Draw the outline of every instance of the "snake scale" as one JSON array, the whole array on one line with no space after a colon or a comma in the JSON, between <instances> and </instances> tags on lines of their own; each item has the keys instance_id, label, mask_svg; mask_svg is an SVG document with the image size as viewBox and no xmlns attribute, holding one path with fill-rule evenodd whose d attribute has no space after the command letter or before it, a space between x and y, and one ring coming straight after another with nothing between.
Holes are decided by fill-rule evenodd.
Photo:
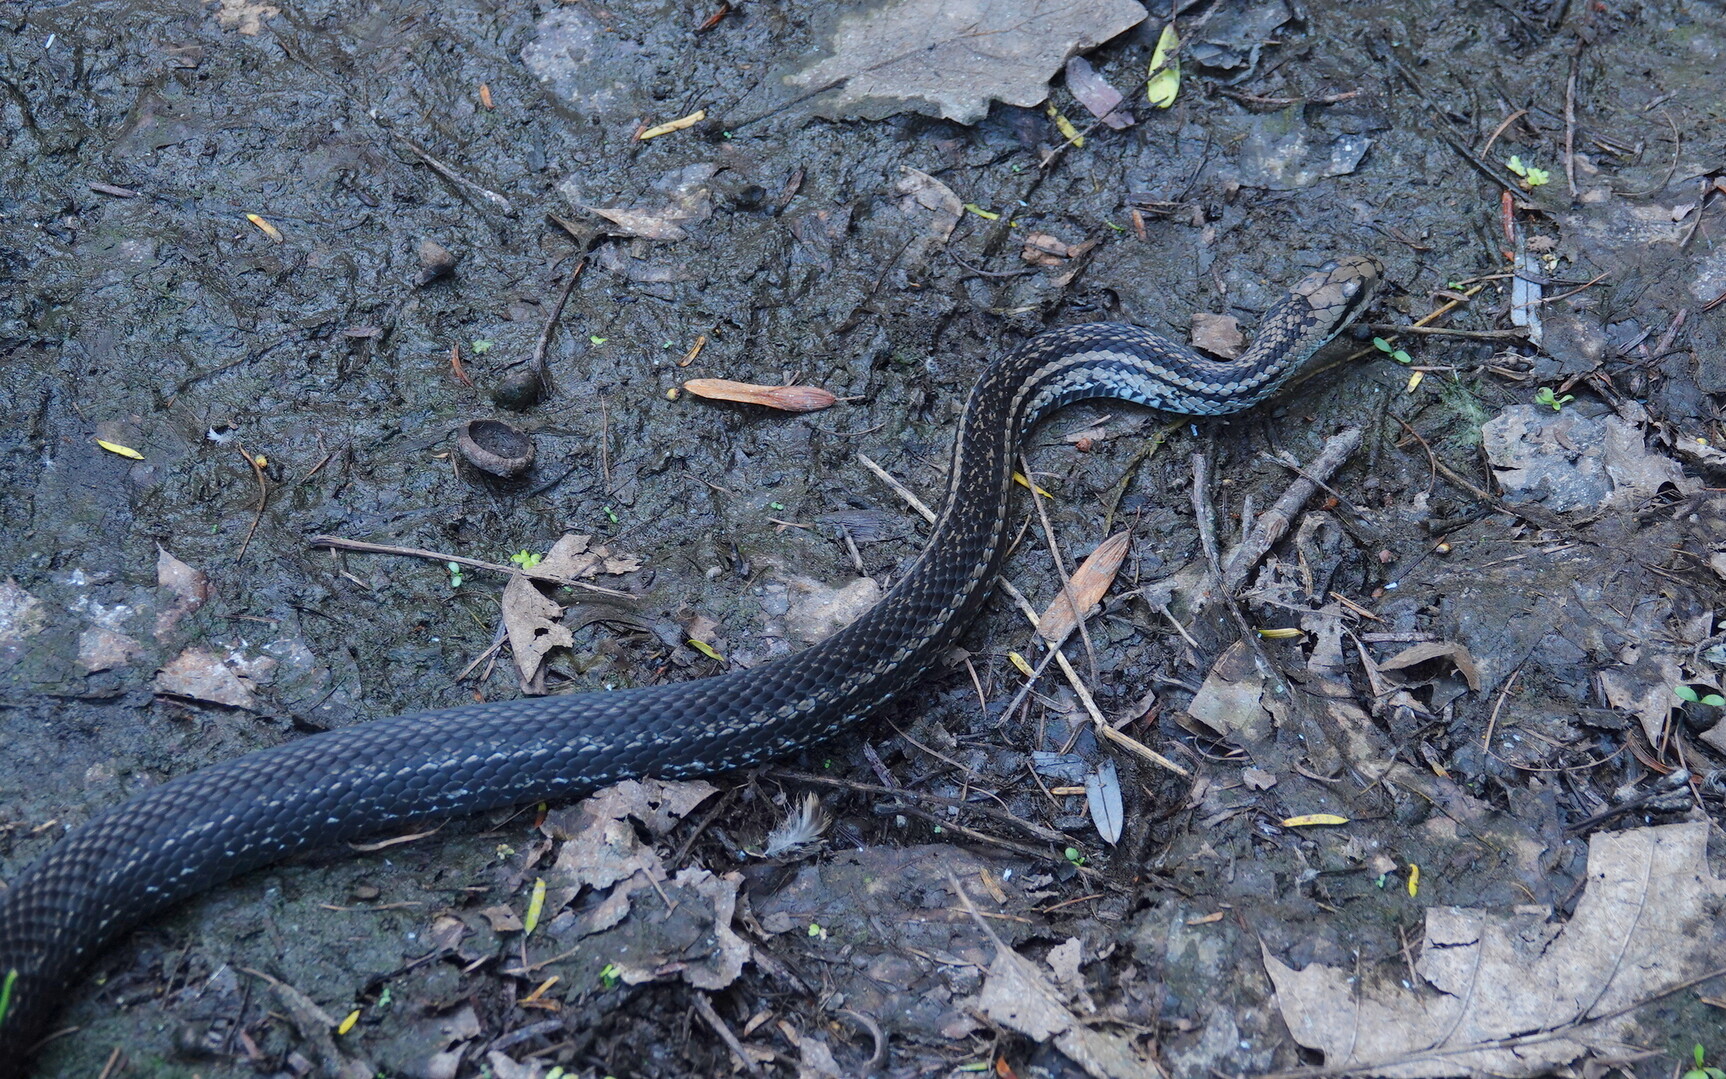
<instances>
[{"instance_id":1,"label":"snake scale","mask_svg":"<svg viewBox=\"0 0 1726 1079\"><path fill-rule=\"evenodd\" d=\"M683 778L735 769L790 753L853 724L902 693L924 673L985 600L1004 554L1009 522L1012 461L1023 433L1050 411L1081 398L1116 398L1171 412L1203 416L1238 412L1270 396L1365 307L1378 286L1382 267L1369 256L1334 259L1300 281L1268 311L1251 349L1233 362L1203 357L1153 332L1118 322L1081 324L1044 332L987 368L960 417L944 510L916 562L878 604L849 626L802 652L749 669L684 683L523 699L416 713L321 733L181 776L120 805L73 831L22 872L0 898L0 1073L21 1075L74 981L101 950L153 914L240 874L300 851L420 822L538 800L569 798L632 776Z\"/></svg>"}]
</instances>

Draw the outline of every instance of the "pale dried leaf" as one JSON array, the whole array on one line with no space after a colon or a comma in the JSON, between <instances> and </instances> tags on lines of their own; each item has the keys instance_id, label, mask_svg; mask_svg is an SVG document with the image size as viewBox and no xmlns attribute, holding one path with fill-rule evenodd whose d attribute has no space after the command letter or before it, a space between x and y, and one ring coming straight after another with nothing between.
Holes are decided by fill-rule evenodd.
<instances>
[{"instance_id":1,"label":"pale dried leaf","mask_svg":"<svg viewBox=\"0 0 1726 1079\"><path fill-rule=\"evenodd\" d=\"M1417 643L1378 665L1380 672L1394 672L1409 671L1416 666L1435 660L1444 660L1464 678L1472 690L1479 692L1481 683L1477 665L1467 648L1458 643L1441 641ZM1411 684L1405 676L1405 684Z\"/></svg>"},{"instance_id":2,"label":"pale dried leaf","mask_svg":"<svg viewBox=\"0 0 1726 1079\"><path fill-rule=\"evenodd\" d=\"M256 711L257 703L251 689L221 657L201 649L191 647L165 664L156 675L153 688L156 692Z\"/></svg>"},{"instance_id":3,"label":"pale dried leaf","mask_svg":"<svg viewBox=\"0 0 1726 1079\"><path fill-rule=\"evenodd\" d=\"M568 628L558 623L563 611L562 606L543 595L528 577L513 573L505 587L502 600L502 615L524 692L540 691L545 656L554 648L573 646L573 636Z\"/></svg>"},{"instance_id":4,"label":"pale dried leaf","mask_svg":"<svg viewBox=\"0 0 1726 1079\"><path fill-rule=\"evenodd\" d=\"M262 20L280 15L280 8L251 0L219 0L216 16L218 24L223 30L237 30L241 35L256 36L262 31Z\"/></svg>"},{"instance_id":5,"label":"pale dried leaf","mask_svg":"<svg viewBox=\"0 0 1726 1079\"><path fill-rule=\"evenodd\" d=\"M1238 358L1244 351L1246 342L1236 319L1232 316L1200 312L1192 314L1190 340L1195 347L1215 355L1230 359Z\"/></svg>"},{"instance_id":6,"label":"pale dried leaf","mask_svg":"<svg viewBox=\"0 0 1726 1079\"><path fill-rule=\"evenodd\" d=\"M1038 619L1038 633L1049 643L1064 641L1077 625L1078 618L1071 600L1076 600L1079 612L1087 613L1102 600L1115 578L1130 546L1130 532L1122 531L1108 538L1089 555L1072 575L1067 588L1051 603Z\"/></svg>"},{"instance_id":7,"label":"pale dried leaf","mask_svg":"<svg viewBox=\"0 0 1726 1079\"><path fill-rule=\"evenodd\" d=\"M949 237L963 214L963 203L948 186L933 176L908 166L902 166L903 175L894 188L902 196L898 207L910 217L924 211L930 215L926 232L929 240L943 244Z\"/></svg>"},{"instance_id":8,"label":"pale dried leaf","mask_svg":"<svg viewBox=\"0 0 1726 1079\"><path fill-rule=\"evenodd\" d=\"M1717 966L1726 949L1726 931L1715 914L1726 895L1726 881L1710 875L1706 862L1707 821L1594 835L1590 841L1587 886L1571 918L1556 924L1549 909L1512 913L1450 907L1429 909L1424 948L1416 967L1423 984L1404 989L1405 968L1399 958L1391 977L1362 979L1360 970L1311 965L1299 972L1264 954L1283 1017L1297 1042L1324 1053L1326 1069L1401 1078L1469 1074L1525 1076L1562 1071L1587 1052L1610 1055L1644 1039L1636 1007Z\"/></svg>"},{"instance_id":9,"label":"pale dried leaf","mask_svg":"<svg viewBox=\"0 0 1726 1079\"><path fill-rule=\"evenodd\" d=\"M1124 96L1101 77L1087 60L1080 56L1075 56L1068 60L1066 67L1066 81L1068 89L1085 108L1109 127L1118 130L1131 126L1136 121L1128 110L1120 108Z\"/></svg>"},{"instance_id":10,"label":"pale dried leaf","mask_svg":"<svg viewBox=\"0 0 1726 1079\"><path fill-rule=\"evenodd\" d=\"M792 412L805 412L825 409L837 402L837 396L828 391L817 387L803 386L766 386L716 378L690 379L683 384L685 390L704 398L754 404Z\"/></svg>"},{"instance_id":11,"label":"pale dried leaf","mask_svg":"<svg viewBox=\"0 0 1726 1079\"><path fill-rule=\"evenodd\" d=\"M1103 840L1111 846L1119 841L1124 822L1124 812L1118 773L1113 761L1105 758L1086 778L1087 806L1094 826Z\"/></svg>"},{"instance_id":12,"label":"pale dried leaf","mask_svg":"<svg viewBox=\"0 0 1726 1079\"><path fill-rule=\"evenodd\" d=\"M881 118L907 108L968 124L983 119L992 99L1029 108L1047 97L1047 82L1070 56L1111 39L1145 18L1145 9L1133 0L891 0L883 5L856 8L839 17L826 45L828 55L787 78L788 82L818 96L815 108L824 115Z\"/></svg>"},{"instance_id":13,"label":"pale dried leaf","mask_svg":"<svg viewBox=\"0 0 1726 1079\"><path fill-rule=\"evenodd\" d=\"M1264 704L1264 678L1254 664L1250 651L1244 643L1236 641L1219 657L1187 709L1187 714L1212 732L1222 735L1238 746L1248 747L1268 741L1273 734L1274 720Z\"/></svg>"}]
</instances>

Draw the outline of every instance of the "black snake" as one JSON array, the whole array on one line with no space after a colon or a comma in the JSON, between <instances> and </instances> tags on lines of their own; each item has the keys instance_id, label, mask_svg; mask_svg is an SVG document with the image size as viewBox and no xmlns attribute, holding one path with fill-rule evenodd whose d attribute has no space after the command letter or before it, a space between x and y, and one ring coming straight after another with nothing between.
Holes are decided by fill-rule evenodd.
<instances>
[{"instance_id":1,"label":"black snake","mask_svg":"<svg viewBox=\"0 0 1726 1079\"><path fill-rule=\"evenodd\" d=\"M1203 357L1155 333L1118 322L1085 324L1047 331L989 367L970 394L955 443L945 508L917 562L877 605L851 625L803 652L746 670L692 682L515 700L411 714L319 734L185 775L123 803L68 835L16 878L0 898L0 1067L17 1075L86 964L117 937L171 904L295 852L422 821L531 801L568 798L632 776L688 777L733 769L787 754L851 725L903 692L922 675L985 600L1003 555L1009 520L1012 459L1023 433L1051 410L1085 398L1116 398L1187 415L1217 415L1245 409L1271 395L1362 310L1376 290L1382 269L1374 259L1358 256L1332 261L1300 282L1267 313L1251 350L1232 362Z\"/></svg>"}]
</instances>

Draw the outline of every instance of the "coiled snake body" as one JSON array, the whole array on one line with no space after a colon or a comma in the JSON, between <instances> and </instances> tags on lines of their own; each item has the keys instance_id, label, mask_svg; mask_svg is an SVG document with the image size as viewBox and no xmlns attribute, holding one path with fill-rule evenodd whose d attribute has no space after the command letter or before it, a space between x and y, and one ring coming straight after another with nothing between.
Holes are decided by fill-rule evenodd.
<instances>
[{"instance_id":1,"label":"coiled snake body","mask_svg":"<svg viewBox=\"0 0 1726 1079\"><path fill-rule=\"evenodd\" d=\"M1336 260L1305 278L1268 312L1251 349L1237 361L1210 360L1144 329L1117 323L1084 324L1045 332L988 368L969 397L955 444L946 507L919 559L882 601L851 625L803 652L750 669L697 681L629 690L533 698L417 713L318 734L182 776L108 811L65 837L0 893L0 1067L16 1075L84 967L115 938L177 901L295 852L416 822L531 801L565 798L634 776L685 777L719 772L774 758L833 734L888 702L918 679L984 601L1001 559L1009 520L1012 459L1023 432L1054 408L1085 398L1112 397L1182 414L1215 415L1241 410L1269 396L1365 307L1380 279L1379 263L1359 256Z\"/></svg>"}]
</instances>

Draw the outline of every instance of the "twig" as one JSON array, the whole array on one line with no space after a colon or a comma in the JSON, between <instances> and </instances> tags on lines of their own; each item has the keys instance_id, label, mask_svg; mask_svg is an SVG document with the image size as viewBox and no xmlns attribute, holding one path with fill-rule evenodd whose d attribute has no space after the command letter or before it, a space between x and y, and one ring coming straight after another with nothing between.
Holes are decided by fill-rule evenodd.
<instances>
[{"instance_id":1,"label":"twig","mask_svg":"<svg viewBox=\"0 0 1726 1079\"><path fill-rule=\"evenodd\" d=\"M937 515L915 494L865 454L859 452L857 456L860 462L876 476L890 487L929 523L934 523Z\"/></svg>"},{"instance_id":2,"label":"twig","mask_svg":"<svg viewBox=\"0 0 1726 1079\"><path fill-rule=\"evenodd\" d=\"M553 332L560 320L568 300L587 263L585 255L577 264L562 288L555 304L544 324L536 342L531 361L531 368L539 378L543 388L549 393L551 385L546 368L546 357Z\"/></svg>"},{"instance_id":3,"label":"twig","mask_svg":"<svg viewBox=\"0 0 1726 1079\"><path fill-rule=\"evenodd\" d=\"M1060 596L1073 614L1074 622L1084 646L1093 682L1099 679L1096 657L1086 624L1085 612L1080 611L1078 601L1072 590L1071 575L1057 544L1040 489L1036 484L1023 453L1019 457L1021 471L1032 494L1033 503L1037 511L1056 572L1060 580ZM1041 617L1032 629L1040 629Z\"/></svg>"},{"instance_id":4,"label":"twig","mask_svg":"<svg viewBox=\"0 0 1726 1079\"><path fill-rule=\"evenodd\" d=\"M316 535L307 540L310 546L369 553L387 554L455 563L467 567L506 574L520 574L527 577L568 587L583 589L615 598L632 599L636 597L627 592L603 587L578 579L546 572L536 568L524 568L513 565L506 565L424 549L373 543L326 535Z\"/></svg>"},{"instance_id":5,"label":"twig","mask_svg":"<svg viewBox=\"0 0 1726 1079\"><path fill-rule=\"evenodd\" d=\"M509 215L515 212L509 200L502 195L460 175L455 169L441 161L412 140L395 133L396 138L438 174L469 193L477 195Z\"/></svg>"},{"instance_id":6,"label":"twig","mask_svg":"<svg viewBox=\"0 0 1726 1079\"><path fill-rule=\"evenodd\" d=\"M236 441L236 448L251 468L260 487L260 498L250 525L240 548L235 557L236 563L243 558L266 510L269 492L263 471L257 460L247 451L242 444Z\"/></svg>"},{"instance_id":7,"label":"twig","mask_svg":"<svg viewBox=\"0 0 1726 1079\"><path fill-rule=\"evenodd\" d=\"M1362 437L1362 428L1347 428L1328 439L1321 453L1304 469L1298 469L1299 476L1276 502L1255 520L1248 535L1228 556L1221 572L1221 580L1224 591L1231 594L1240 586L1256 564L1285 533L1305 503L1357 449Z\"/></svg>"},{"instance_id":8,"label":"twig","mask_svg":"<svg viewBox=\"0 0 1726 1079\"><path fill-rule=\"evenodd\" d=\"M697 1013L728 1047L738 1061L749 1074L758 1076L762 1074L759 1067L744 1049L735 1035L713 1008L706 993L697 990L693 995L693 1003Z\"/></svg>"}]
</instances>

